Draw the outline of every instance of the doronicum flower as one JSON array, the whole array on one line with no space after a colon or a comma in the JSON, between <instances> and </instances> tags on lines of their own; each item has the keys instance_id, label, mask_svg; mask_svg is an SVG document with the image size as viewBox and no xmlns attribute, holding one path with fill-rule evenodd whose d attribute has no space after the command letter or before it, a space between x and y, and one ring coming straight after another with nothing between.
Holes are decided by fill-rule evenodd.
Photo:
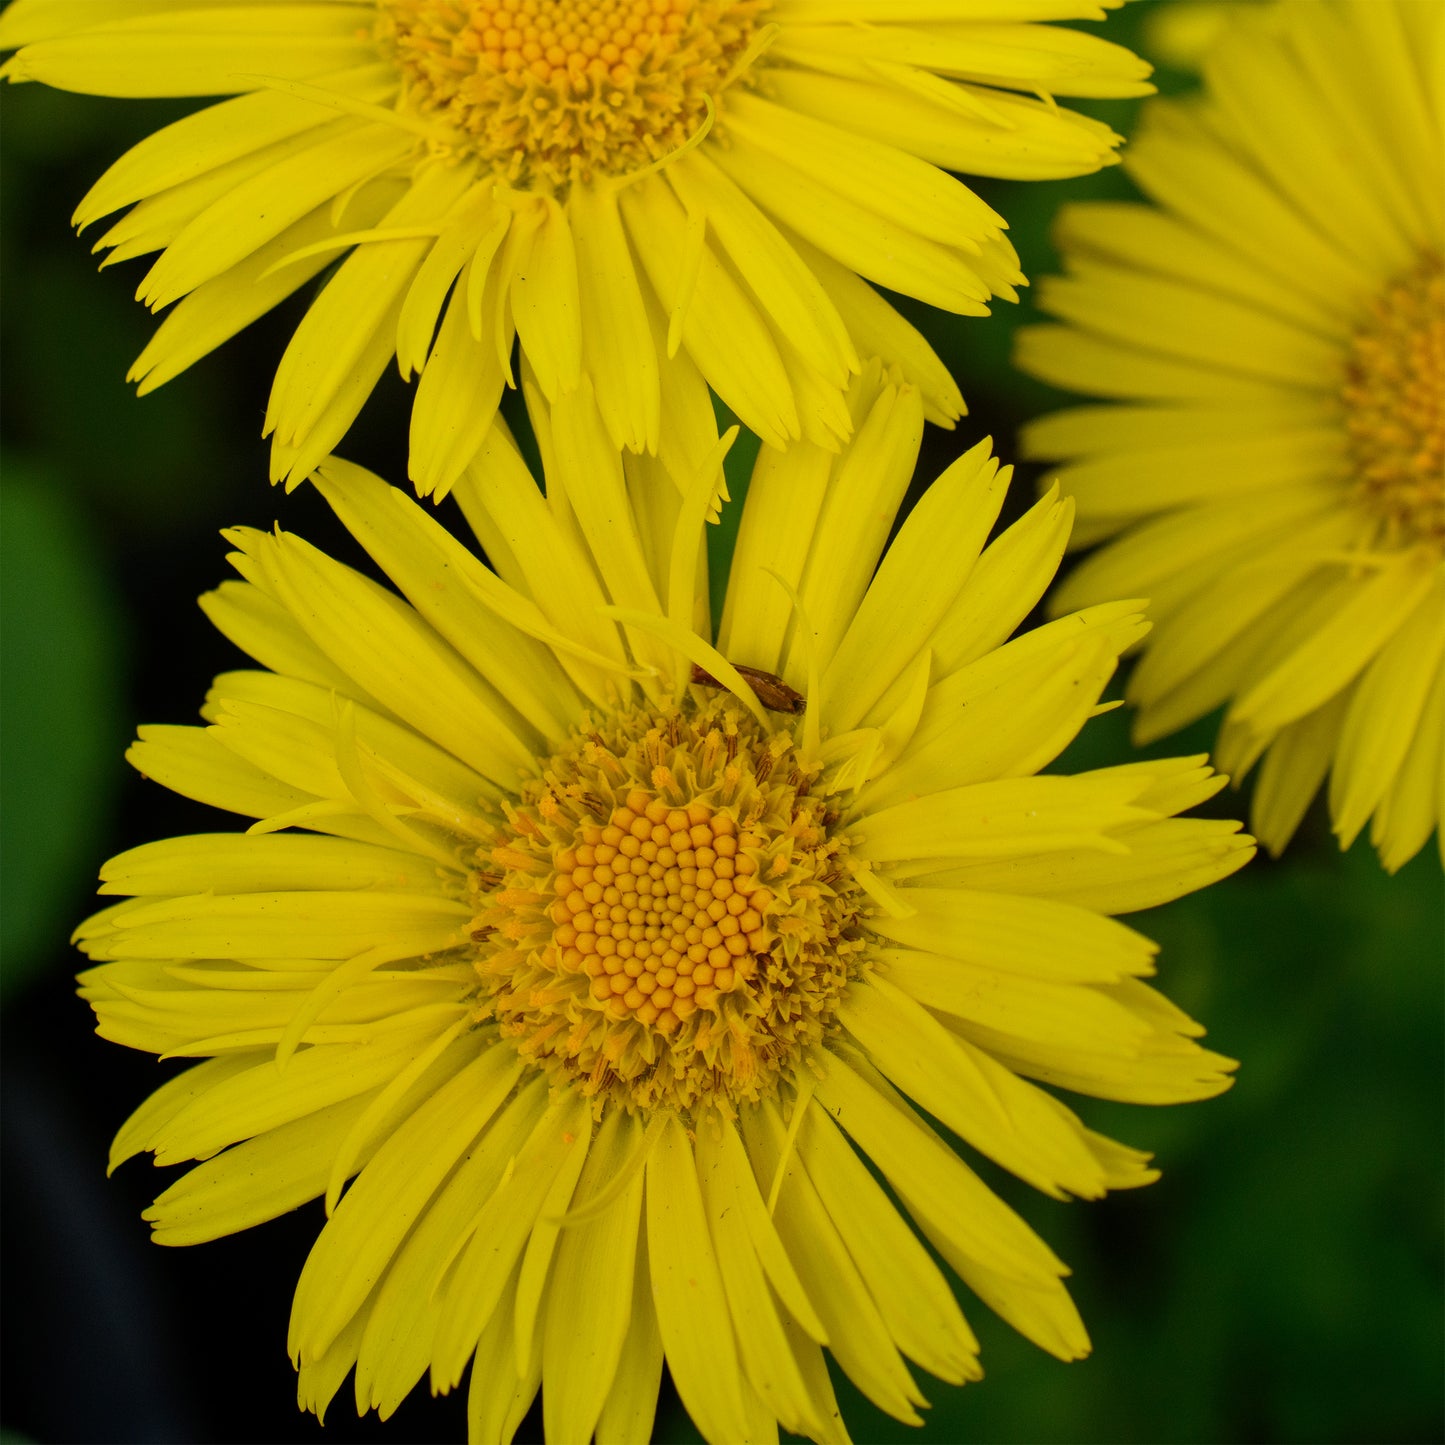
<instances>
[{"instance_id":1,"label":"doronicum flower","mask_svg":"<svg viewBox=\"0 0 1445 1445\"><path fill-rule=\"evenodd\" d=\"M719 634L708 623L703 533L721 488L720 448L678 488L651 457L618 456L584 391L537 419L548 467L545 496L499 428L454 491L495 572L415 502L354 466L328 461L315 484L401 596L285 533L231 532L241 576L202 599L217 626L263 666L218 677L201 727L145 727L130 756L138 770L175 791L259 821L245 831L151 842L105 865L103 891L130 896L82 924L83 990L109 1040L198 1064L162 1086L119 1131L113 1163L149 1148L164 1165L199 1159L147 1212L160 1244L186 1245L244 1229L323 1196L328 1216L297 1285L290 1331L302 1405L321 1413L353 1369L358 1407L389 1414L424 1375L446 1392L470 1369L470 1439L508 1441L541 1386L548 1441L631 1445L648 1438L664 1359L687 1411L713 1445L776 1439L776 1424L821 1442L845 1441L822 1347L882 1410L916 1424L924 1399L905 1359L951 1384L978 1378L977 1342L922 1235L977 1297L1049 1352L1069 1360L1089 1349L1057 1258L942 1138L930 1115L984 1156L1059 1199L1149 1183L1148 1156L1090 1130L1052 1089L1158 1105L1222 1091L1232 1064L1196 1043L1201 1030L1148 984L1155 946L1109 915L1152 906L1233 872L1254 850L1233 822L1175 818L1222 784L1197 757L1038 777L1091 714L1117 658L1145 627L1131 602L1098 606L1005 642L1042 593L1064 547L1071 505L1049 497L984 550L1008 481L981 443L936 481L883 554L922 436L922 397L871 365L852 386L856 438L840 457L808 444L762 455L751 480Z\"/></svg>"},{"instance_id":2,"label":"doronicum flower","mask_svg":"<svg viewBox=\"0 0 1445 1445\"><path fill-rule=\"evenodd\" d=\"M1100 18L1121 0L928 0L355 0L86 5L69 0L14 0L0 19L0 46L21 47L3 73L73 90L123 96L234 95L149 137L107 172L78 207L78 225L131 207L97 242L111 262L159 252L137 296L169 314L131 371L142 393L162 384L338 261L282 356L266 417L275 477L303 478L345 433L391 358L416 385L410 472L420 492L445 492L478 449L513 367L513 340L545 396L555 400L589 376L611 440L636 451L666 449L670 398L710 384L746 425L774 447L801 436L835 449L851 425L844 394L861 356L884 355L921 389L929 416L947 425L963 410L956 386L923 339L862 278L958 314L979 315L1023 280L1002 218L946 170L1022 178L1070 177L1112 162L1119 138L1103 125L1057 106L1053 97L1141 94L1148 67L1123 48L1074 30L1035 23L1050 18Z\"/></svg>"},{"instance_id":3,"label":"doronicum flower","mask_svg":"<svg viewBox=\"0 0 1445 1445\"><path fill-rule=\"evenodd\" d=\"M1125 165L1151 202L1071 205L1057 228L1069 275L1044 282L1041 304L1066 324L1022 332L1019 362L1054 384L1115 402L1059 412L1026 428L1026 451L1067 463L1050 475L1080 507L1076 544L1115 539L1074 572L1055 598L1060 610L1119 595L1149 596L1155 628L1128 685L1141 741L1160 737L1225 705L1218 764L1238 778L1263 757L1253 801L1253 828L1274 852L1284 849L1326 776L1335 833L1347 848L1365 827L1391 872L1415 855L1440 823L1445 774L1445 153L1439 121L1445 113L1445 5L1400 0L1291 0L1264 10L1238 12L1206 63L1203 97L1154 102Z\"/></svg>"}]
</instances>

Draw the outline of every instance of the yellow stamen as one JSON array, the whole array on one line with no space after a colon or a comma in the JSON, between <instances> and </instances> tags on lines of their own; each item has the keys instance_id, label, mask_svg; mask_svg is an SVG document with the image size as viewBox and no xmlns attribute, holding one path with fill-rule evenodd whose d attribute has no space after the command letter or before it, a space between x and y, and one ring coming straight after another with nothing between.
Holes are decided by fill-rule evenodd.
<instances>
[{"instance_id":1,"label":"yellow stamen","mask_svg":"<svg viewBox=\"0 0 1445 1445\"><path fill-rule=\"evenodd\" d=\"M444 124L513 185L556 189L576 181L640 171L688 144L706 125L720 93L744 74L765 46L756 45L757 18L771 0L380 0L376 39L397 62L404 81L403 108Z\"/></svg>"},{"instance_id":2,"label":"yellow stamen","mask_svg":"<svg viewBox=\"0 0 1445 1445\"><path fill-rule=\"evenodd\" d=\"M733 699L708 695L673 708L626 713L552 758L494 844L478 857L477 970L491 991L490 1011L521 1051L597 1100L635 1108L721 1106L773 1093L786 1073L831 1025L833 1002L852 975L860 904L830 801L809 791L817 770L800 765L788 725L761 727Z\"/></svg>"},{"instance_id":3,"label":"yellow stamen","mask_svg":"<svg viewBox=\"0 0 1445 1445\"><path fill-rule=\"evenodd\" d=\"M1372 304L1369 318L1354 332L1342 395L1346 405L1345 424L1360 494L1372 510L1382 515L1391 536L1405 543L1430 542L1445 549L1445 256L1434 252L1389 286Z\"/></svg>"}]
</instances>

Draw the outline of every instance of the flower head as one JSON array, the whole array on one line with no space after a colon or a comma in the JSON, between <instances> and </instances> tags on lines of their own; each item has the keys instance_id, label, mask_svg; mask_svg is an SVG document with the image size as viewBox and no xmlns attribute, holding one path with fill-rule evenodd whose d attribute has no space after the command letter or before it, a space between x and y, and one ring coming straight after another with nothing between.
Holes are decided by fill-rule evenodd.
<instances>
[{"instance_id":1,"label":"flower head","mask_svg":"<svg viewBox=\"0 0 1445 1445\"><path fill-rule=\"evenodd\" d=\"M1392 872L1420 850L1441 819L1440 762L1445 736L1445 166L1438 119L1445 110L1445 8L1394 0L1364 5L1288 0L1268 9L1239 11L1207 61L1202 99L1154 102L1126 165L1152 203L1074 206L1065 212L1058 232L1070 275L1045 282L1041 303L1065 323L1023 333L1020 362L1055 384L1129 404L1089 406L1045 417L1028 428L1024 444L1035 456L1069 459L1056 478L1080 506L1079 543L1121 536L1077 569L1056 598L1062 609L1125 592L1151 596L1156 627L1130 683L1141 738L1156 738L1227 704L1218 747L1220 766L1239 776L1263 758L1254 800L1254 828L1274 851L1285 847L1326 775L1335 831L1346 848L1365 827Z\"/></svg>"},{"instance_id":2,"label":"flower head","mask_svg":"<svg viewBox=\"0 0 1445 1445\"><path fill-rule=\"evenodd\" d=\"M840 457L808 444L762 456L752 476L720 630L709 623L702 533L721 495L720 446L678 487L655 458L618 455L584 390L535 417L548 467L545 495L498 429L454 490L495 572L403 493L340 461L325 464L315 483L401 596L284 533L232 532L240 574L202 601L218 627L262 665L217 678L200 728L145 727L130 758L173 790L258 820L248 831L148 843L106 864L103 891L128 896L77 931L95 965L82 980L106 1038L203 1062L162 1087L119 1132L115 1161L149 1148L161 1163L201 1160L148 1211L160 1243L189 1244L248 1227L323 1195L329 1216L299 1280L290 1332L302 1403L321 1412L353 1368L358 1406L390 1413L423 1375L451 1390L471 1363L471 1439L508 1440L540 1386L550 1441L647 1439L663 1358L697 1427L717 1445L792 1432L844 1441L822 1346L881 1408L912 1422L923 1400L904 1357L950 1383L978 1377L977 1345L948 1284L902 1211L974 1292L1041 1347L1069 1359L1089 1348L1054 1255L935 1132L924 1109L981 1153L1057 1198L1148 1183L1148 1156L1093 1132L1043 1085L1147 1104L1202 1098L1227 1087L1230 1062L1198 1046L1199 1028L1149 986L1154 946L1109 915L1152 906L1233 872L1254 850L1232 822L1176 818L1222 784L1197 757L1038 777L1091 714L1120 652L1145 630L1134 603L1109 603L1005 641L1040 596L1064 546L1071 506L1048 497L985 549L1009 476L978 445L932 486L884 552L923 431L919 391L870 364L850 388L856 436Z\"/></svg>"},{"instance_id":3,"label":"flower head","mask_svg":"<svg viewBox=\"0 0 1445 1445\"><path fill-rule=\"evenodd\" d=\"M266 420L276 477L305 477L344 434L393 355L404 377L417 376L410 473L422 493L445 493L480 447L520 343L522 371L552 400L590 379L612 442L651 453L670 445L662 417L709 384L762 439L777 447L801 436L835 450L852 425L844 394L863 357L882 354L922 390L928 415L947 425L963 410L957 388L927 344L862 278L957 313L980 314L1023 280L1002 219L946 170L1035 179L1086 173L1112 161L1119 137L1052 98L1140 94L1147 68L1130 53L1089 34L1033 23L1053 17L1103 17L1104 8L1058 0L1017 8L968 0L908 7L891 0L373 0L321 4L183 0L130 15L61 0L15 0L0 19L0 46L20 46L3 73L103 95L234 95L149 137L103 175L76 212L79 225L131 206L97 244L114 261L160 252L137 293L153 310L175 305L131 372L143 392L168 380L338 260L280 361Z\"/></svg>"}]
</instances>

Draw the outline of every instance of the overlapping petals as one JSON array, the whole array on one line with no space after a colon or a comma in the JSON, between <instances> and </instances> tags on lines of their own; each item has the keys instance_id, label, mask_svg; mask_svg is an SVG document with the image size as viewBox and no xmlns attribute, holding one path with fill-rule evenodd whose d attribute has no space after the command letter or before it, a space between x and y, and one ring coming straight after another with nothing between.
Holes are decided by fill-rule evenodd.
<instances>
[{"instance_id":1,"label":"overlapping petals","mask_svg":"<svg viewBox=\"0 0 1445 1445\"><path fill-rule=\"evenodd\" d=\"M298 482L342 439L388 363L416 382L409 469L421 493L446 493L477 453L504 387L528 378L554 402L588 379L614 445L668 454L670 417L705 400L704 381L770 446L803 437L835 452L851 427L845 392L863 357L883 355L920 391L929 417L949 425L963 410L958 389L925 341L867 282L961 313L979 315L1023 280L1002 219L948 171L1036 179L1087 173L1113 161L1118 135L1056 103L1054 97L1132 95L1148 89L1143 62L1099 37L1037 21L1103 18L1101 4L783 0L672 8L698 26L737 20L752 41L713 79L689 137L646 163L599 149L583 104L587 76L533 97L534 77L484 103L516 109L517 138L500 154L484 153L453 111L438 109L395 45L396 0L126 5L14 0L0 20L0 46L18 47L4 74L109 96L233 95L154 134L111 167L78 207L78 225L125 210L96 243L112 262L154 254L137 296L153 309L172 308L131 372L142 392L158 387L333 265L280 362L266 417L275 477ZM527 171L534 100L550 115L579 109L569 175ZM422 39L469 67L481 39ZM467 6L442 7L454 29Z\"/></svg>"},{"instance_id":2,"label":"overlapping petals","mask_svg":"<svg viewBox=\"0 0 1445 1445\"><path fill-rule=\"evenodd\" d=\"M545 497L499 428L454 489L491 567L411 500L355 467L328 461L315 483L397 590L386 589L286 533L232 532L239 574L203 601L218 627L260 665L216 679L201 728L145 727L130 759L163 786L254 820L248 831L148 843L106 864L102 891L123 897L76 934L94 964L82 981L106 1038L197 1063L156 1092L120 1130L112 1162L148 1148L164 1163L198 1160L148 1211L160 1243L190 1244L248 1227L321 1196L329 1215L299 1281L289 1334L304 1406L322 1412L352 1371L357 1407L389 1414L422 1378L449 1391L471 1366L470 1438L508 1440L540 1388L549 1440L627 1442L647 1437L664 1359L699 1430L715 1443L775 1438L778 1425L821 1441L844 1441L823 1350L885 1411L912 1421L925 1400L908 1362L952 1384L978 1377L977 1343L925 1239L977 1297L1047 1351L1071 1359L1089 1348L1057 1258L941 1137L934 1122L1049 1195L1094 1197L1154 1179L1147 1155L1092 1131L1052 1090L1153 1104L1203 1098L1228 1086L1230 1062L1198 1045L1199 1028L1150 986L1155 946L1111 915L1150 907L1229 874L1253 853L1235 823L1179 817L1222 785L1200 758L1138 763L1074 776L1040 775L1091 715L1120 654L1146 630L1135 603L1097 605L1008 640L1044 590L1067 541L1071 504L1049 496L987 546L1009 478L979 445L941 476L885 548L917 452L925 410L918 389L871 364L849 390L855 440L839 454L809 444L761 457L751 481L721 627L709 624L702 530L722 494L719 446L697 472L674 479L655 458L618 454L586 396L534 414L549 467ZM695 666L726 686L735 714L794 749L846 847L850 975L824 1014L820 1041L779 1062L754 1098L718 1087L693 1108L633 1109L556 1083L490 1009L476 931L478 868L542 760L626 709L715 705ZM766 710L737 666L777 676L806 700L798 714Z\"/></svg>"}]
</instances>

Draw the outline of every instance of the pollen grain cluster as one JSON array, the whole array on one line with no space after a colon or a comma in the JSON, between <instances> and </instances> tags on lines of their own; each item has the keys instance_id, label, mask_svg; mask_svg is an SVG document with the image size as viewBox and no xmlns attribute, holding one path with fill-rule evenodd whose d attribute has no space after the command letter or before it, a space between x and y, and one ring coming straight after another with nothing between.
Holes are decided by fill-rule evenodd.
<instances>
[{"instance_id":1,"label":"pollen grain cluster","mask_svg":"<svg viewBox=\"0 0 1445 1445\"><path fill-rule=\"evenodd\" d=\"M635 172L685 145L706 122L708 110L745 62L765 0L379 0L377 40L403 71L403 104L422 114L440 119L499 174L518 187L560 188L579 180Z\"/></svg>"},{"instance_id":2,"label":"pollen grain cluster","mask_svg":"<svg viewBox=\"0 0 1445 1445\"><path fill-rule=\"evenodd\" d=\"M858 952L857 891L845 862L847 848L827 799L812 791L813 774L799 764L790 730L767 733L728 699L617 716L551 760L478 865L477 967L486 987L487 1009L523 1053L601 1103L609 1098L633 1108L732 1105L771 1092L782 1073L828 1030L836 997L850 979Z\"/></svg>"},{"instance_id":3,"label":"pollen grain cluster","mask_svg":"<svg viewBox=\"0 0 1445 1445\"><path fill-rule=\"evenodd\" d=\"M1342 394L1346 409L1345 422L1355 474L1364 498L1402 543L1426 541L1445 548L1445 256L1434 252L1383 291L1352 339Z\"/></svg>"}]
</instances>

